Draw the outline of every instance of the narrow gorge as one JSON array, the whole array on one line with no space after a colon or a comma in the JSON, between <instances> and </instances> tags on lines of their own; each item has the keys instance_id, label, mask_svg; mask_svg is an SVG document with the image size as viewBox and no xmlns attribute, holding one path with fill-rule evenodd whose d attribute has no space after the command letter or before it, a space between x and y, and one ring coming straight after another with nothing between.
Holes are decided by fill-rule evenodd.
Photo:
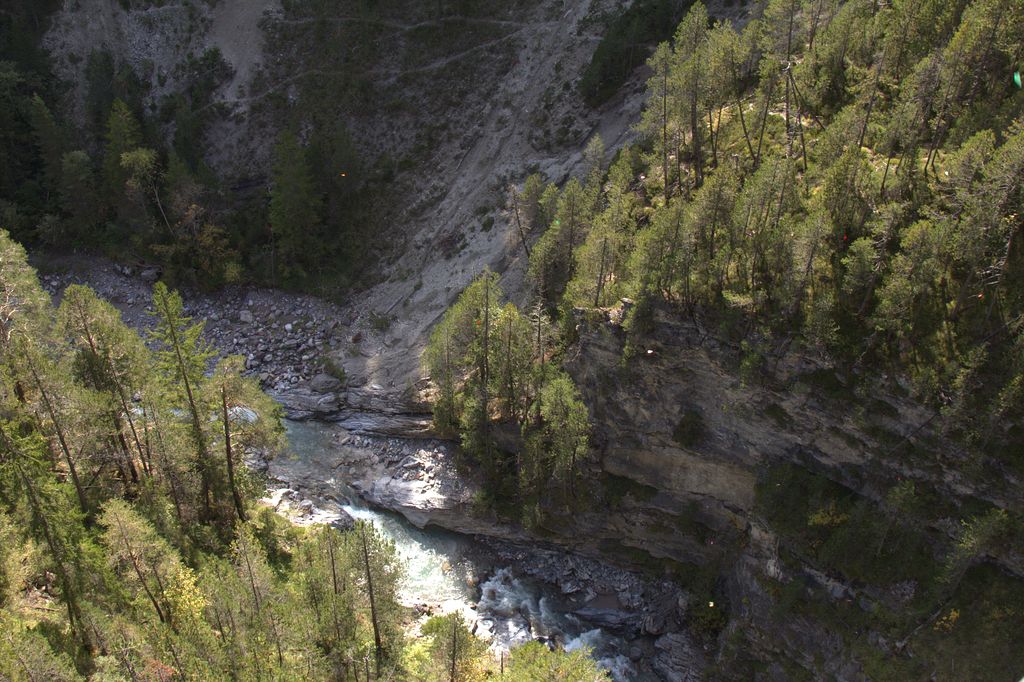
<instances>
[{"instance_id":1,"label":"narrow gorge","mask_svg":"<svg viewBox=\"0 0 1024 682\"><path fill-rule=\"evenodd\" d=\"M382 681L1017 680L1024 668L1024 334L1024 5L1021 0L512 0L498 4L473 0L9 0L0 16L0 680L320 679Z\"/></svg>"}]
</instances>

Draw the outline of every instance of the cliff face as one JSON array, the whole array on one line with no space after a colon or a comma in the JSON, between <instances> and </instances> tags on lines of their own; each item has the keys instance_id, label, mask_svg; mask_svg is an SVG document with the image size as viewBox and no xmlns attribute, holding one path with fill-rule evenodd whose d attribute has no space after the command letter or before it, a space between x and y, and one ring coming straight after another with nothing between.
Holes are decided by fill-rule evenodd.
<instances>
[{"instance_id":1,"label":"cliff face","mask_svg":"<svg viewBox=\"0 0 1024 682\"><path fill-rule=\"evenodd\" d=\"M963 520L997 507L1019 512L1024 508L1019 481L992 458L969 455L941 433L941 415L914 402L897 383L868 378L871 373L839 373L824 362L787 350L760 356L672 310L657 311L653 333L640 343L633 358L623 362L622 309L601 318L577 315L579 340L566 363L590 407L607 508L578 515L573 537L585 536L591 545L656 570L674 573L697 593L716 595L728 604L731 622L719 641L723 675L743 678L750 655L784 677L800 668L816 677L879 678L876 661L911 656L930 659L934 617L998 584L1017 597L1024 595L1020 557L1007 549L987 551L955 590L938 578ZM894 510L893 489L913 489L913 501ZM719 574L716 584L699 583L704 571ZM929 601L935 589L944 596Z\"/></svg>"},{"instance_id":2,"label":"cliff face","mask_svg":"<svg viewBox=\"0 0 1024 682\"><path fill-rule=\"evenodd\" d=\"M527 531L480 511L477 487L455 466L457 447L452 443L424 438L423 420L412 431L372 411L358 414L344 408L327 416L340 428L338 447L309 471L282 474L291 485L329 500L332 476L340 476L372 503L400 512L414 523L526 543L547 543L674 581L689 594L687 604L671 614L672 630L651 625L669 658L673 649L668 638L678 636L712 654L712 672L726 679L747 679L761 671L768 678L902 679L935 672L951 650L965 669L982 676L1003 670L991 666L996 651L1007 651L1005 669L1020 664L1018 631L1004 627L1024 603L1021 558L999 544L981 551L954 581L943 576L964 520L979 518L992 508L1023 509L1018 481L993 461L972 460L940 431L942 417L913 401L896 383L869 379L869 373L842 375L823 361L789 349L752 359L750 350L670 309L657 312L654 331L625 362L621 307L601 315L578 314L577 340L565 362L590 408L593 436L590 483L575 511L550 510L540 527ZM997 631L982 647L967 630L944 629L952 612ZM280 396L296 416L306 416L318 398L299 391ZM910 489L907 499L897 508L892 491ZM695 670L683 661L672 670Z\"/></svg>"}]
</instances>

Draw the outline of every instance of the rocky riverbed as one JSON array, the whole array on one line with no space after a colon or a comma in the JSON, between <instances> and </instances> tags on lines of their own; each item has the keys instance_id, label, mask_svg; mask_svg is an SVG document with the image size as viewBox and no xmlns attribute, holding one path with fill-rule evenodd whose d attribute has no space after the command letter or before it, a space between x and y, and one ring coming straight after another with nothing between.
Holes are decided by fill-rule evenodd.
<instances>
[{"instance_id":1,"label":"rocky riverbed","mask_svg":"<svg viewBox=\"0 0 1024 682\"><path fill-rule=\"evenodd\" d=\"M344 528L359 516L370 517L386 509L428 536L452 530L471 544L475 573L468 598L422 599L415 606L421 615L461 607L480 633L503 648L533 637L571 648L588 645L621 680L696 680L705 666L704 651L692 641L683 625L689 596L672 582L643 579L639 574L595 560L595 547L584 538L549 546L527 532L480 511L474 503L479 490L456 471L454 444L431 437L429 412L420 399L421 382L397 386L374 378L388 375L372 362L389 346L387 332L348 310L313 297L271 290L230 287L214 294L183 290L186 313L206 323L205 338L219 353L245 356L247 372L284 406L288 418L317 426L325 439L295 457L249 462L272 480L266 502L299 523L331 523ZM142 330L153 324L149 309L152 285L161 274L153 268L117 265L97 257L49 257L40 276L45 289L57 299L69 284L86 284L118 308L127 323ZM354 358L352 372L328 357ZM447 579L434 571L421 578L429 583Z\"/></svg>"},{"instance_id":2,"label":"rocky riverbed","mask_svg":"<svg viewBox=\"0 0 1024 682\"><path fill-rule=\"evenodd\" d=\"M251 464L262 469L281 487L270 492L266 501L299 523L330 523L345 528L354 517L371 520L393 538L411 576L402 597L422 618L437 612L460 611L477 634L491 641L496 652L534 638L568 648L589 646L617 680L695 680L705 665L703 650L688 636L684 623L690 596L671 580L657 580L537 541L527 533L474 512L474 487L457 477L451 449L445 441L355 433L333 422L289 422L289 435L295 455Z\"/></svg>"}]
</instances>

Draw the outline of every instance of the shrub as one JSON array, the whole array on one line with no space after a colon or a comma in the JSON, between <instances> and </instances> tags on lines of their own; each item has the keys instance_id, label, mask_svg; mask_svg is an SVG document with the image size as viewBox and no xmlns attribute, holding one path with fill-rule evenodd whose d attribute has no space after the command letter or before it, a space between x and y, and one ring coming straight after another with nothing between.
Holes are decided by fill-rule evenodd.
<instances>
[{"instance_id":1,"label":"shrub","mask_svg":"<svg viewBox=\"0 0 1024 682\"><path fill-rule=\"evenodd\" d=\"M344 367L335 362L330 356L324 356L322 360L323 372L339 380L344 384L346 381L346 374Z\"/></svg>"},{"instance_id":2,"label":"shrub","mask_svg":"<svg viewBox=\"0 0 1024 682\"><path fill-rule=\"evenodd\" d=\"M680 445L686 448L690 448L700 444L704 439L706 435L706 426L702 415L698 412L689 408L683 414L679 422L673 432L673 439Z\"/></svg>"}]
</instances>

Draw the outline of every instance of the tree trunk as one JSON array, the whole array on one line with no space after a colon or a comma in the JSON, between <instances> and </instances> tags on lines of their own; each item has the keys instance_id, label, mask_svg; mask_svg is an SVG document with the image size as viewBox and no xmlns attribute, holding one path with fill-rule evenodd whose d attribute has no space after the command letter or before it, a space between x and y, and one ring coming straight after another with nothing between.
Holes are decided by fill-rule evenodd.
<instances>
[{"instance_id":1,"label":"tree trunk","mask_svg":"<svg viewBox=\"0 0 1024 682\"><path fill-rule=\"evenodd\" d=\"M515 219L522 245L527 258L530 258L530 251L521 221L518 193L516 191L514 187L512 189L512 200Z\"/></svg>"},{"instance_id":2,"label":"tree trunk","mask_svg":"<svg viewBox=\"0 0 1024 682\"><path fill-rule=\"evenodd\" d=\"M595 308L599 307L600 298L603 286L605 274L605 263L607 247L607 236L603 240L601 258L595 298L594 303Z\"/></svg>"},{"instance_id":3,"label":"tree trunk","mask_svg":"<svg viewBox=\"0 0 1024 682\"><path fill-rule=\"evenodd\" d=\"M225 386L222 382L222 415L224 427L225 449L225 455L229 485L230 486L235 508L240 521L244 524L247 520L246 515L241 497L235 482L233 457L231 441L230 425Z\"/></svg>"},{"instance_id":4,"label":"tree trunk","mask_svg":"<svg viewBox=\"0 0 1024 682\"><path fill-rule=\"evenodd\" d=\"M775 84L774 77L769 83L769 87L766 93L764 106L762 114L757 149L754 162L755 169L760 165L761 154L768 113L771 97Z\"/></svg>"},{"instance_id":5,"label":"tree trunk","mask_svg":"<svg viewBox=\"0 0 1024 682\"><path fill-rule=\"evenodd\" d=\"M114 384L114 392L120 403L122 410L129 424L140 458L145 466L142 447L128 405L125 392L123 387L118 379L115 369L109 356L100 352L84 309L81 309L79 315L83 331L92 354L98 360L102 360L107 370L110 379ZM121 431L120 419L115 417L117 430ZM134 470L134 466L132 465L133 480L137 480ZM126 451L126 456L131 458L130 454ZM99 379L94 376L94 381ZM97 386L101 382L97 381Z\"/></svg>"},{"instance_id":6,"label":"tree trunk","mask_svg":"<svg viewBox=\"0 0 1024 682\"><path fill-rule=\"evenodd\" d=\"M178 364L179 374L185 389L191 415L194 439L196 444L201 481L204 510L207 519L212 518L211 497L211 476L208 451L200 417L183 357L180 342L174 325L169 323L168 328L173 348ZM164 313L169 322L172 318L165 302Z\"/></svg>"},{"instance_id":7,"label":"tree trunk","mask_svg":"<svg viewBox=\"0 0 1024 682\"><path fill-rule=\"evenodd\" d=\"M340 643L342 636L338 617L337 600L339 593L338 575L337 572L335 550L333 543L333 531L328 527L325 531L327 539L328 550L331 572L333 593L331 601L332 607L332 618L335 634Z\"/></svg>"},{"instance_id":8,"label":"tree trunk","mask_svg":"<svg viewBox=\"0 0 1024 682\"><path fill-rule=\"evenodd\" d=\"M365 532L365 526L360 531L369 600L374 639L376 666L376 675L380 675L383 647L380 632L373 585L372 573L369 559L367 542Z\"/></svg>"},{"instance_id":9,"label":"tree trunk","mask_svg":"<svg viewBox=\"0 0 1024 682\"><path fill-rule=\"evenodd\" d=\"M667 112L668 88L668 68L666 64L663 74L662 93L662 148L664 183L664 195L666 202L668 201L670 184L669 180L668 167L667 121L668 117Z\"/></svg>"},{"instance_id":10,"label":"tree trunk","mask_svg":"<svg viewBox=\"0 0 1024 682\"><path fill-rule=\"evenodd\" d=\"M744 109L743 103L738 94L736 98L736 103L745 140L751 160L756 166L756 156L752 145L747 127L745 122Z\"/></svg>"},{"instance_id":11,"label":"tree trunk","mask_svg":"<svg viewBox=\"0 0 1024 682\"><path fill-rule=\"evenodd\" d=\"M489 438L489 425L490 421L489 406L489 329L490 307L490 276L488 272L485 281L484 319L483 324L483 350L481 364L481 393L482 405L481 426L484 438L484 446L488 456L490 455Z\"/></svg>"},{"instance_id":12,"label":"tree trunk","mask_svg":"<svg viewBox=\"0 0 1024 682\"><path fill-rule=\"evenodd\" d=\"M690 104L691 145L693 149L695 174L694 187L696 189L702 185L703 179L703 152L700 125L700 118L698 114L698 101L696 90L698 83L695 79L693 86L695 91L691 94Z\"/></svg>"},{"instance_id":13,"label":"tree trunk","mask_svg":"<svg viewBox=\"0 0 1024 682\"><path fill-rule=\"evenodd\" d=\"M42 528L45 540L53 558L56 570L61 580L63 596L68 612L69 625L81 640L82 647L91 652L93 648L83 622L77 596L64 563L64 556L44 514L33 483L22 467L20 460L24 455L16 447L14 442L0 424L0 435L5 449L10 452L15 469L22 482L33 516Z\"/></svg>"},{"instance_id":14,"label":"tree trunk","mask_svg":"<svg viewBox=\"0 0 1024 682\"><path fill-rule=\"evenodd\" d=\"M456 617L452 615L452 642L450 668L450 682L455 682L456 678L457 646L457 629L458 621Z\"/></svg>"},{"instance_id":15,"label":"tree trunk","mask_svg":"<svg viewBox=\"0 0 1024 682\"><path fill-rule=\"evenodd\" d=\"M173 472L169 461L165 446L163 442L162 434L156 410L152 410L153 414L153 423L156 431L157 445L159 449L162 465L170 490L172 499L175 509L177 519L182 528L184 526L184 518L182 510L180 492L177 485L176 472Z\"/></svg>"},{"instance_id":16,"label":"tree trunk","mask_svg":"<svg viewBox=\"0 0 1024 682\"><path fill-rule=\"evenodd\" d=\"M76 493L81 511L86 517L87 523L90 523L90 513L84 490L77 472L77 468L72 457L65 437L64 432L48 394L27 351L26 359L35 383L40 392L46 409L54 426L60 446L69 470Z\"/></svg>"},{"instance_id":17,"label":"tree trunk","mask_svg":"<svg viewBox=\"0 0 1024 682\"><path fill-rule=\"evenodd\" d=\"M116 520L119 533L126 546L129 561L143 589L156 612L161 623L167 622L164 613L146 581L138 564L138 560L132 548L130 540L125 532L121 518L117 515Z\"/></svg>"},{"instance_id":18,"label":"tree trunk","mask_svg":"<svg viewBox=\"0 0 1024 682\"><path fill-rule=\"evenodd\" d=\"M506 371L507 403L508 416L514 422L516 418L517 408L515 397L514 375L512 361L512 351L511 347L512 339L512 318L509 316L506 332L507 336L506 341L506 351L505 355Z\"/></svg>"}]
</instances>

